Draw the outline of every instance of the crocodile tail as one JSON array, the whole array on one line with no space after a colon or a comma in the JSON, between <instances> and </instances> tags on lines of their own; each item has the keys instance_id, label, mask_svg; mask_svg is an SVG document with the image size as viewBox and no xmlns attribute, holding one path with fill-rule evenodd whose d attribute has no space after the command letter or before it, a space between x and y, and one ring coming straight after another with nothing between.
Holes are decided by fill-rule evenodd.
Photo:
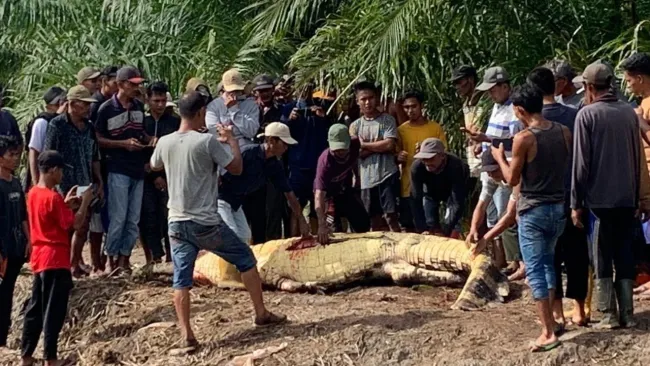
<instances>
[{"instance_id":1,"label":"crocodile tail","mask_svg":"<svg viewBox=\"0 0 650 366\"><path fill-rule=\"evenodd\" d=\"M509 292L509 287L507 278L499 269L494 266L491 259L484 255L478 255L472 262L472 269L465 285L455 303L453 304L452 309L459 310L477 310L483 308L487 303L497 301L504 302L504 297L508 296Z\"/></svg>"}]
</instances>

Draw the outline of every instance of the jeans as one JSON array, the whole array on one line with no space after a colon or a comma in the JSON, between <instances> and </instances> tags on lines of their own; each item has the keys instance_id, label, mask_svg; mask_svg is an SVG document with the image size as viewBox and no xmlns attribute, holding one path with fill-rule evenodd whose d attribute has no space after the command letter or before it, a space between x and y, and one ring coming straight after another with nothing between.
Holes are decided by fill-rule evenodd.
<instances>
[{"instance_id":1,"label":"jeans","mask_svg":"<svg viewBox=\"0 0 650 366\"><path fill-rule=\"evenodd\" d=\"M251 240L251 229L250 229L242 207L235 211L228 202L222 200L218 200L218 211L223 221L244 243L248 244Z\"/></svg>"},{"instance_id":2,"label":"jeans","mask_svg":"<svg viewBox=\"0 0 650 366\"><path fill-rule=\"evenodd\" d=\"M217 255L235 266L240 273L246 272L256 266L256 260L249 246L239 239L237 235L223 222L213 225L204 225L191 221L169 222L169 234L171 245L174 272L173 279L173 289L183 289L192 288L194 267L199 250L207 250Z\"/></svg>"},{"instance_id":3,"label":"jeans","mask_svg":"<svg viewBox=\"0 0 650 366\"><path fill-rule=\"evenodd\" d=\"M556 275L554 265L554 250L558 238L563 232L566 220L564 203L550 203L540 205L519 213L519 240L521 252L526 269L526 274L534 299L539 300L547 299L549 295L549 289L554 289L556 285Z\"/></svg>"},{"instance_id":4,"label":"jeans","mask_svg":"<svg viewBox=\"0 0 650 366\"><path fill-rule=\"evenodd\" d=\"M512 192L512 188L500 186L496 190L493 195L492 199L488 205L487 212L487 224L488 228L494 227L500 218L505 214L507 210L507 206Z\"/></svg>"},{"instance_id":5,"label":"jeans","mask_svg":"<svg viewBox=\"0 0 650 366\"><path fill-rule=\"evenodd\" d=\"M109 191L108 204L109 219L110 221L104 250L107 256L113 257L119 255L126 256L130 256L138 236L138 225L140 218L142 204L144 179L134 179L125 175L113 173L109 173L108 178L108 187Z\"/></svg>"}]
</instances>

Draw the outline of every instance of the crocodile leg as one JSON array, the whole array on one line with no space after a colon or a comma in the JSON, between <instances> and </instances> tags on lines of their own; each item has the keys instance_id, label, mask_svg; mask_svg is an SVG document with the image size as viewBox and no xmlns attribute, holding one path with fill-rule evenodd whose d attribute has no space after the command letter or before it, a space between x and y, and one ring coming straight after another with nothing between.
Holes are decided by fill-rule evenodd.
<instances>
[{"instance_id":1,"label":"crocodile leg","mask_svg":"<svg viewBox=\"0 0 650 366\"><path fill-rule=\"evenodd\" d=\"M403 261L397 262L388 262L383 265L382 269L395 283L400 285L413 284L426 284L434 286L462 286L465 282L465 277L461 275L450 272L429 270L417 267Z\"/></svg>"}]
</instances>

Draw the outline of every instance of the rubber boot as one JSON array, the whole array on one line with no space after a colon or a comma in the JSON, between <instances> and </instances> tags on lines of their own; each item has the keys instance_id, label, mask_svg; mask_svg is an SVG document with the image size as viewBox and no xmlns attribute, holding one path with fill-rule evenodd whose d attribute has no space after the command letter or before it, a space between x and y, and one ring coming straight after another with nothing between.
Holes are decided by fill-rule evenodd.
<instances>
[{"instance_id":1,"label":"rubber boot","mask_svg":"<svg viewBox=\"0 0 650 366\"><path fill-rule=\"evenodd\" d=\"M635 284L635 280L624 279L616 282L615 284L619 310L620 320L620 326L627 328L632 328L636 326L636 322L633 315L634 311L633 295L633 291Z\"/></svg>"},{"instance_id":2,"label":"rubber boot","mask_svg":"<svg viewBox=\"0 0 650 366\"><path fill-rule=\"evenodd\" d=\"M594 282L596 286L598 305L598 309L603 315L602 320L593 327L597 329L611 329L621 327L618 318L617 307L613 279L611 278L605 278L603 279L596 279Z\"/></svg>"}]
</instances>

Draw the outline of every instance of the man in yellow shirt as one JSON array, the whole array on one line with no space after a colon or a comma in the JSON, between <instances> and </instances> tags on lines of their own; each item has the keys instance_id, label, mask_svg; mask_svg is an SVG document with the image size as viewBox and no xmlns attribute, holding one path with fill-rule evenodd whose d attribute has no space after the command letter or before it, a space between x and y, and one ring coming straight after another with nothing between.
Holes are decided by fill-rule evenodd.
<instances>
[{"instance_id":1,"label":"man in yellow shirt","mask_svg":"<svg viewBox=\"0 0 650 366\"><path fill-rule=\"evenodd\" d=\"M414 161L414 157L418 150L421 143L428 138L436 138L442 141L447 149L447 142L445 134L440 124L434 121L430 121L424 117L422 109L424 101L424 95L418 91L412 91L407 93L403 96L402 106L409 120L402 124L398 128L399 141L398 148L398 160L401 166L400 220L402 227L408 231L414 231L414 225L413 216L410 207L410 175L411 167Z\"/></svg>"}]
</instances>

